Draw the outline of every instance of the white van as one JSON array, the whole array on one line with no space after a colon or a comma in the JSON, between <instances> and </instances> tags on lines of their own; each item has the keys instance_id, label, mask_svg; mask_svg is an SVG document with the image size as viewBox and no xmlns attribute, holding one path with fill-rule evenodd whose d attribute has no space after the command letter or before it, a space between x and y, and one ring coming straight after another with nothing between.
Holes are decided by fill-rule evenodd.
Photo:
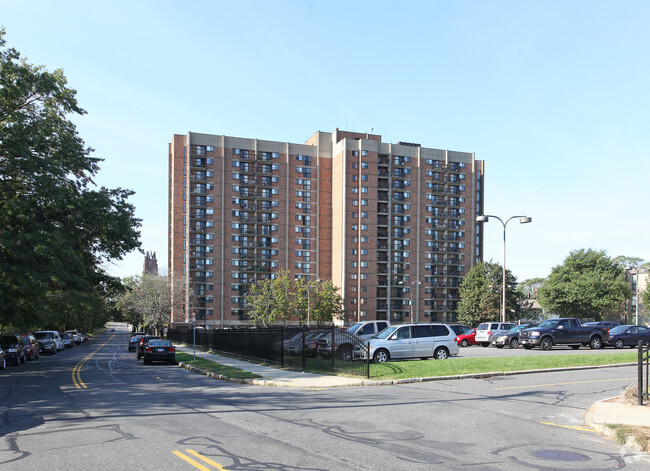
<instances>
[{"instance_id":1,"label":"white van","mask_svg":"<svg viewBox=\"0 0 650 471\"><path fill-rule=\"evenodd\" d=\"M485 322L480 324L477 328L475 339L476 342L481 344L484 347L488 347L490 344L491 337L493 334L506 332L517 325L512 323L490 322Z\"/></svg>"},{"instance_id":2,"label":"white van","mask_svg":"<svg viewBox=\"0 0 650 471\"><path fill-rule=\"evenodd\" d=\"M447 324L404 324L402 325L388 327L368 341L371 350L363 356L369 357L377 363L382 363L391 359L422 358L446 359L451 355L456 355L460 352L456 340L456 334Z\"/></svg>"}]
</instances>

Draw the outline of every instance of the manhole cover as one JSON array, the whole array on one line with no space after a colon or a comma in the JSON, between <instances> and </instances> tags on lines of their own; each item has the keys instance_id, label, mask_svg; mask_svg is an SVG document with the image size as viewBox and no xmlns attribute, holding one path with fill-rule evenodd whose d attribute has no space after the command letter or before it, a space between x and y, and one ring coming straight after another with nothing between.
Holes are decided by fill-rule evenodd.
<instances>
[{"instance_id":1,"label":"manhole cover","mask_svg":"<svg viewBox=\"0 0 650 471\"><path fill-rule=\"evenodd\" d=\"M583 461L589 461L590 458L582 454L565 451L557 450L537 450L530 453L535 457L547 460L558 461L572 462Z\"/></svg>"}]
</instances>

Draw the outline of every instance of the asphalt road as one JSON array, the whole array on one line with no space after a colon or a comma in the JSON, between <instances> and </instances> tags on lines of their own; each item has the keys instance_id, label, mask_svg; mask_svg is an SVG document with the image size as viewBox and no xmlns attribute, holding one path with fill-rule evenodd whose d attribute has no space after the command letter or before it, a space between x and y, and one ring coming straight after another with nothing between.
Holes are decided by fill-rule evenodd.
<instances>
[{"instance_id":1,"label":"asphalt road","mask_svg":"<svg viewBox=\"0 0 650 471\"><path fill-rule=\"evenodd\" d=\"M98 470L303 470L512 470L531 469L648 470L650 459L603 438L583 425L585 412L594 401L616 395L635 380L635 368L629 367L493 378L405 384L396 386L337 388L318 390L239 385L208 378L171 365L144 365L127 351L128 334L125 327L109 332L70 350L0 372L0 469L61 470L93 469Z\"/></svg>"}]
</instances>

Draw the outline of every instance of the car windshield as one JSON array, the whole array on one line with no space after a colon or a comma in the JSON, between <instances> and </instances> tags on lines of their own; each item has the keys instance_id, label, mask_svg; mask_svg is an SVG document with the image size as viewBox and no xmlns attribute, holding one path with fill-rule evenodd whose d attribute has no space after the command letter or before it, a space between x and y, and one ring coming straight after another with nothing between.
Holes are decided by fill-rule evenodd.
<instances>
[{"instance_id":1,"label":"car windshield","mask_svg":"<svg viewBox=\"0 0 650 471\"><path fill-rule=\"evenodd\" d=\"M349 327L347 330L350 333L355 333L360 329L363 324L361 323L356 323Z\"/></svg>"},{"instance_id":2,"label":"car windshield","mask_svg":"<svg viewBox=\"0 0 650 471\"><path fill-rule=\"evenodd\" d=\"M488 325L487 323L483 323L478 326L477 330L484 330L488 329Z\"/></svg>"},{"instance_id":3,"label":"car windshield","mask_svg":"<svg viewBox=\"0 0 650 471\"><path fill-rule=\"evenodd\" d=\"M507 332L511 333L515 333L523 329L526 326L516 326L512 328Z\"/></svg>"},{"instance_id":4,"label":"car windshield","mask_svg":"<svg viewBox=\"0 0 650 471\"><path fill-rule=\"evenodd\" d=\"M149 341L149 346L152 347L171 346L171 342L166 340L153 340L153 339Z\"/></svg>"},{"instance_id":5,"label":"car windshield","mask_svg":"<svg viewBox=\"0 0 650 471\"><path fill-rule=\"evenodd\" d=\"M379 339L385 339L389 337L397 328L398 327L392 326L386 328L376 335L374 338Z\"/></svg>"},{"instance_id":6,"label":"car windshield","mask_svg":"<svg viewBox=\"0 0 650 471\"><path fill-rule=\"evenodd\" d=\"M539 327L542 328L553 328L557 326L559 322L558 320L546 320L540 324Z\"/></svg>"},{"instance_id":7,"label":"car windshield","mask_svg":"<svg viewBox=\"0 0 650 471\"><path fill-rule=\"evenodd\" d=\"M50 332L37 332L33 335L38 339L52 339L54 336L54 334Z\"/></svg>"}]
</instances>

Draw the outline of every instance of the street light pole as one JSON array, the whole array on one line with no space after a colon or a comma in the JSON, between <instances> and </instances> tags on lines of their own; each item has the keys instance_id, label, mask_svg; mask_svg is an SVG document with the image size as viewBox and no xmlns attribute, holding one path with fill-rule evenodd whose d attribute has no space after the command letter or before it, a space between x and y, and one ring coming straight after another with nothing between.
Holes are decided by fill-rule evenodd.
<instances>
[{"instance_id":1,"label":"street light pole","mask_svg":"<svg viewBox=\"0 0 650 471\"><path fill-rule=\"evenodd\" d=\"M417 293L416 294L416 300L419 301L419 290L417 286L423 283L420 281L415 281L411 283L412 287L415 286L416 288L414 289L418 289ZM413 317L412 312L413 308L412 291L411 289L410 294L410 309L411 307L410 314L411 322L413 322ZM416 322L419 322L419 305L416 317Z\"/></svg>"},{"instance_id":2,"label":"street light pole","mask_svg":"<svg viewBox=\"0 0 650 471\"><path fill-rule=\"evenodd\" d=\"M531 217L523 216L512 216L504 222L502 219L494 215L480 215L476 217L476 221L482 223L488 222L490 217L495 218L501 222L503 226L503 250L502 283L502 295L501 318L501 322L506 322L506 227L509 221L518 217L520 224L530 223L533 219Z\"/></svg>"},{"instance_id":3,"label":"street light pole","mask_svg":"<svg viewBox=\"0 0 650 471\"><path fill-rule=\"evenodd\" d=\"M636 317L635 323L637 326L640 325L639 318L639 302L638 298L639 286L639 280L638 275L645 272L644 267L640 267L636 266L634 267L630 266L626 267L626 271L630 272L636 275L635 294L635 319Z\"/></svg>"}]
</instances>

